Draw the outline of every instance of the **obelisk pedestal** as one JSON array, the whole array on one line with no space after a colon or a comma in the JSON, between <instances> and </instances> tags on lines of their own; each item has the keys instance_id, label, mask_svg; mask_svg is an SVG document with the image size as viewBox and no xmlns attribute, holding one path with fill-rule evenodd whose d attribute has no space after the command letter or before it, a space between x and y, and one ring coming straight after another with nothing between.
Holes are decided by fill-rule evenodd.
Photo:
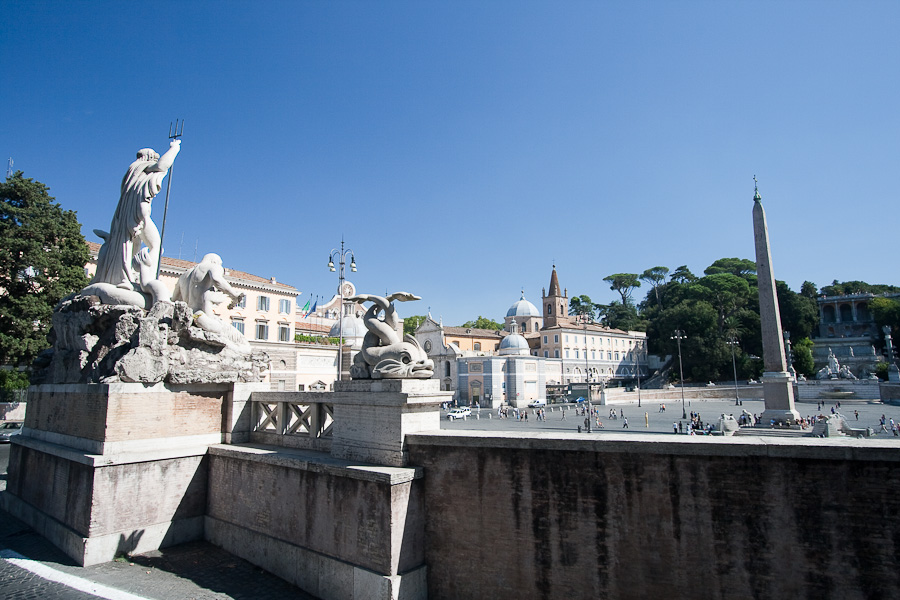
<instances>
[{"instance_id":1,"label":"obelisk pedestal","mask_svg":"<svg viewBox=\"0 0 900 600\"><path fill-rule=\"evenodd\" d=\"M760 424L764 426L771 424L789 425L797 422L800 417L794 406L793 382L792 377L787 368L779 309L769 243L766 219L760 196L756 188L754 196L753 218L762 340L763 345L764 373L762 378L765 409L760 416Z\"/></svg>"}]
</instances>

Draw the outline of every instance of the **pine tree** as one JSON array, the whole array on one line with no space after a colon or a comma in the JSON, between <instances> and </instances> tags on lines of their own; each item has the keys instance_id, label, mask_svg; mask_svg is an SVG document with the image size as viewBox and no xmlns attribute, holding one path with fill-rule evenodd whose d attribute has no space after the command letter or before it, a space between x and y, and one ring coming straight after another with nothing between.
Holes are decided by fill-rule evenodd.
<instances>
[{"instance_id":1,"label":"pine tree","mask_svg":"<svg viewBox=\"0 0 900 600\"><path fill-rule=\"evenodd\" d=\"M83 288L88 282L83 269L90 256L75 212L63 210L48 193L48 187L25 176L19 171L0 184L0 364L29 365L40 351L48 346L47 336L54 307L67 295Z\"/></svg>"}]
</instances>

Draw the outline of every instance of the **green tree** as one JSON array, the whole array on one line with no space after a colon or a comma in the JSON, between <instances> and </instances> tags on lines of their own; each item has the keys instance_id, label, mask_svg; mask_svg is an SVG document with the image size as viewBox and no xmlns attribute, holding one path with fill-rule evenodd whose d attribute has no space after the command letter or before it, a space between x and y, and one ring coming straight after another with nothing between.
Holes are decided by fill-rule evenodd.
<instances>
[{"instance_id":1,"label":"green tree","mask_svg":"<svg viewBox=\"0 0 900 600\"><path fill-rule=\"evenodd\" d=\"M480 316L474 321L466 321L461 327L477 329L500 330L504 329L504 325L493 320Z\"/></svg>"},{"instance_id":2,"label":"green tree","mask_svg":"<svg viewBox=\"0 0 900 600\"><path fill-rule=\"evenodd\" d=\"M673 270L670 280L683 284L694 282L697 278L686 265L682 265Z\"/></svg>"},{"instance_id":3,"label":"green tree","mask_svg":"<svg viewBox=\"0 0 900 600\"><path fill-rule=\"evenodd\" d=\"M818 326L818 307L815 300L804 295L793 292L785 282L776 280L776 289L779 305L779 309L783 330L790 332L793 339L809 338Z\"/></svg>"},{"instance_id":4,"label":"green tree","mask_svg":"<svg viewBox=\"0 0 900 600\"><path fill-rule=\"evenodd\" d=\"M592 302L589 296L585 295L578 296L575 296L570 299L569 311L569 315L576 315L580 316L585 315L593 315L597 309L597 305Z\"/></svg>"},{"instance_id":5,"label":"green tree","mask_svg":"<svg viewBox=\"0 0 900 600\"><path fill-rule=\"evenodd\" d=\"M722 258L717 260L704 271L704 275L711 275L725 273L729 273L738 277L742 277L746 278L747 275L756 274L756 266L755 262L748 259L732 258Z\"/></svg>"},{"instance_id":6,"label":"green tree","mask_svg":"<svg viewBox=\"0 0 900 600\"><path fill-rule=\"evenodd\" d=\"M900 303L896 299L883 297L875 297L869 303L869 309L880 331L886 326L891 327L891 334L894 339L896 345L900 331ZM884 344L884 338L879 334L879 339L875 344L878 349L883 348Z\"/></svg>"},{"instance_id":7,"label":"green tree","mask_svg":"<svg viewBox=\"0 0 900 600\"><path fill-rule=\"evenodd\" d=\"M660 288L664 284L669 271L668 267L660 266L656 266L646 270L640 275L640 279L650 284L660 310L662 309L662 304L660 292Z\"/></svg>"},{"instance_id":8,"label":"green tree","mask_svg":"<svg viewBox=\"0 0 900 600\"><path fill-rule=\"evenodd\" d=\"M724 337L727 324L729 320L748 304L751 293L750 286L745 279L728 272L720 272L703 277L690 287L690 292L698 299L707 300L716 310L718 315L717 320L718 337Z\"/></svg>"},{"instance_id":9,"label":"green tree","mask_svg":"<svg viewBox=\"0 0 900 600\"><path fill-rule=\"evenodd\" d=\"M813 282L808 281L804 281L802 285L799 293L805 297L815 300L818 296L818 292L817 287Z\"/></svg>"},{"instance_id":10,"label":"green tree","mask_svg":"<svg viewBox=\"0 0 900 600\"><path fill-rule=\"evenodd\" d=\"M603 280L610 283L610 289L618 292L621 296L623 305L629 304L630 295L634 289L640 287L641 284L638 278L638 274L630 273L618 273L605 277Z\"/></svg>"},{"instance_id":11,"label":"green tree","mask_svg":"<svg viewBox=\"0 0 900 600\"><path fill-rule=\"evenodd\" d=\"M415 335L416 330L425 320L427 316L416 315L412 316L404 318L404 334Z\"/></svg>"},{"instance_id":12,"label":"green tree","mask_svg":"<svg viewBox=\"0 0 900 600\"><path fill-rule=\"evenodd\" d=\"M815 376L814 362L812 352L814 343L808 338L804 338L792 344L792 350L794 358L794 367L797 372L806 376Z\"/></svg>"},{"instance_id":13,"label":"green tree","mask_svg":"<svg viewBox=\"0 0 900 600\"><path fill-rule=\"evenodd\" d=\"M599 307L600 316L604 319L607 326L616 329L627 331L646 331L647 326L647 322L641 319L635 306L632 303L624 304L618 301L613 301L608 305Z\"/></svg>"},{"instance_id":14,"label":"green tree","mask_svg":"<svg viewBox=\"0 0 900 600\"><path fill-rule=\"evenodd\" d=\"M27 177L20 171L0 183L0 364L24 365L32 362L37 353L48 346L47 336L54 307L66 296L85 287L88 282L83 270L90 256L75 212L63 210L48 193L48 187Z\"/></svg>"}]
</instances>

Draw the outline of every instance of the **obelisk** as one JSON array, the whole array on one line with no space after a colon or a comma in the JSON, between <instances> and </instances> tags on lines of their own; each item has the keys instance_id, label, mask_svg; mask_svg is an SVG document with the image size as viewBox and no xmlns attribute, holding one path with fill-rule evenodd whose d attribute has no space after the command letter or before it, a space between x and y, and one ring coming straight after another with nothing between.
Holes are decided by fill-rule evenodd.
<instances>
[{"instance_id":1,"label":"obelisk","mask_svg":"<svg viewBox=\"0 0 900 600\"><path fill-rule=\"evenodd\" d=\"M760 416L760 425L767 426L773 421L779 424L792 424L798 421L800 417L794 406L793 384L791 375L787 370L781 324L765 214L757 186L755 186L753 214L753 218L763 350L764 372L762 379L765 409Z\"/></svg>"}]
</instances>

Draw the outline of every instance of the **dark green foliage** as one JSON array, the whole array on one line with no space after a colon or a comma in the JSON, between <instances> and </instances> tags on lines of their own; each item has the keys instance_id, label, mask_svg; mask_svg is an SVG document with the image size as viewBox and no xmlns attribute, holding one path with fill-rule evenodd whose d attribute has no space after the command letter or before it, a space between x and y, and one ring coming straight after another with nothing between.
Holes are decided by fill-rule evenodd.
<instances>
[{"instance_id":1,"label":"dark green foliage","mask_svg":"<svg viewBox=\"0 0 900 600\"><path fill-rule=\"evenodd\" d=\"M9 391L21 389L26 389L29 385L29 374L23 371L7 369L2 369L0 372L0 391Z\"/></svg>"},{"instance_id":2,"label":"dark green foliage","mask_svg":"<svg viewBox=\"0 0 900 600\"><path fill-rule=\"evenodd\" d=\"M641 285L637 274L631 273L617 273L604 278L604 281L610 283L610 289L618 292L621 296L623 305L628 304L632 291Z\"/></svg>"},{"instance_id":3,"label":"dark green foliage","mask_svg":"<svg viewBox=\"0 0 900 600\"><path fill-rule=\"evenodd\" d=\"M51 322L52 311L62 298L85 287L88 282L83 270L90 256L75 213L63 210L48 193L47 186L23 176L21 170L0 184L0 364L29 365L38 353L48 346L47 335Z\"/></svg>"},{"instance_id":4,"label":"dark green foliage","mask_svg":"<svg viewBox=\"0 0 900 600\"><path fill-rule=\"evenodd\" d=\"M635 306L631 303L623 304L617 301L614 301L606 306L599 306L598 311L605 324L609 327L626 331L646 331L647 326L647 322L641 318Z\"/></svg>"},{"instance_id":5,"label":"dark green foliage","mask_svg":"<svg viewBox=\"0 0 900 600\"><path fill-rule=\"evenodd\" d=\"M468 321L463 324L462 327L477 329L502 330L505 325L479 315L477 319L473 321Z\"/></svg>"},{"instance_id":6,"label":"dark green foliage","mask_svg":"<svg viewBox=\"0 0 900 600\"><path fill-rule=\"evenodd\" d=\"M797 373L810 377L815 376L814 362L812 354L813 342L808 338L804 338L792 344L792 351L794 359L793 364Z\"/></svg>"},{"instance_id":7,"label":"dark green foliage","mask_svg":"<svg viewBox=\"0 0 900 600\"><path fill-rule=\"evenodd\" d=\"M415 315L414 316L406 317L404 320L404 334L413 335L414 337L416 329L425 321L426 317L427 316Z\"/></svg>"},{"instance_id":8,"label":"dark green foliage","mask_svg":"<svg viewBox=\"0 0 900 600\"><path fill-rule=\"evenodd\" d=\"M821 294L828 296L837 296L864 293L880 294L900 292L900 287L891 285L877 284L871 284L861 281L857 281L839 282L835 279L830 286L826 286L821 289Z\"/></svg>"},{"instance_id":9,"label":"dark green foliage","mask_svg":"<svg viewBox=\"0 0 900 600\"><path fill-rule=\"evenodd\" d=\"M779 311L783 330L790 332L792 339L801 339L810 337L818 325L819 312L815 299L793 292L785 282L776 280L776 291L779 303Z\"/></svg>"},{"instance_id":10,"label":"dark green foliage","mask_svg":"<svg viewBox=\"0 0 900 600\"><path fill-rule=\"evenodd\" d=\"M600 307L592 302L589 296L585 295L571 297L569 307L569 315L576 315L581 316L586 315L593 316L594 314Z\"/></svg>"}]
</instances>

